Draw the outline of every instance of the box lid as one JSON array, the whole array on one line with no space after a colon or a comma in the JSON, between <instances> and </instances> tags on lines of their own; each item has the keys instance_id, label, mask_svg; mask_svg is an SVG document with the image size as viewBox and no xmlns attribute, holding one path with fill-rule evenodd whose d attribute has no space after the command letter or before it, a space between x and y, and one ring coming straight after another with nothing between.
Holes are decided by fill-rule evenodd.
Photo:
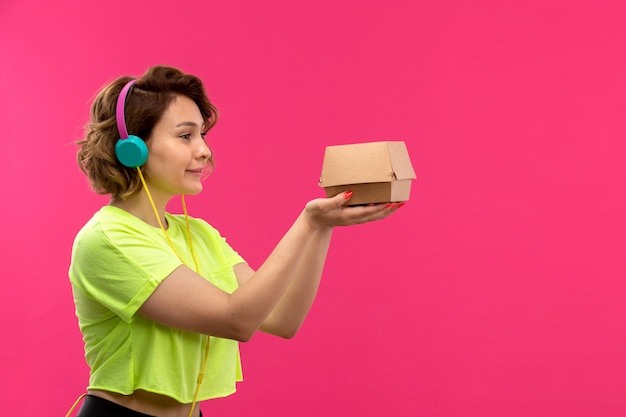
<instances>
[{"instance_id":1,"label":"box lid","mask_svg":"<svg viewBox=\"0 0 626 417\"><path fill-rule=\"evenodd\" d=\"M352 184L388 182L398 179L415 179L416 175L412 166L406 145L403 141L383 141L343 145L328 146L325 151L319 186L326 187L347 184Z\"/></svg>"}]
</instances>

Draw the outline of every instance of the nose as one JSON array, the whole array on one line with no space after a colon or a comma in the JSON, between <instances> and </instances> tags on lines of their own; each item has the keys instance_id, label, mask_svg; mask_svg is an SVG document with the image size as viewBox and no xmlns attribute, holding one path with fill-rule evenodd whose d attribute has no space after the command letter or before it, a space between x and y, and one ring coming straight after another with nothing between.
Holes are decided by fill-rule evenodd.
<instances>
[{"instance_id":1,"label":"nose","mask_svg":"<svg viewBox=\"0 0 626 417\"><path fill-rule=\"evenodd\" d=\"M199 144L197 151L197 155L199 159L208 159L212 156L212 152L205 141L200 139Z\"/></svg>"}]
</instances>

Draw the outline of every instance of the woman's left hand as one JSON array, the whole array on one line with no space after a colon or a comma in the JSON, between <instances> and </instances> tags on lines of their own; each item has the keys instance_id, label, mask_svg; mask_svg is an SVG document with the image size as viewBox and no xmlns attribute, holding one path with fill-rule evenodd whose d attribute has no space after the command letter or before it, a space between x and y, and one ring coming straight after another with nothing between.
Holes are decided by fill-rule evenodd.
<instances>
[{"instance_id":1,"label":"woman's left hand","mask_svg":"<svg viewBox=\"0 0 626 417\"><path fill-rule=\"evenodd\" d=\"M337 226L346 226L365 223L383 219L394 213L403 203L387 203L359 206L345 206L352 194L348 192L342 193L330 198L319 198L309 201L306 205L303 214L304 218L311 227L318 228L331 228Z\"/></svg>"}]
</instances>

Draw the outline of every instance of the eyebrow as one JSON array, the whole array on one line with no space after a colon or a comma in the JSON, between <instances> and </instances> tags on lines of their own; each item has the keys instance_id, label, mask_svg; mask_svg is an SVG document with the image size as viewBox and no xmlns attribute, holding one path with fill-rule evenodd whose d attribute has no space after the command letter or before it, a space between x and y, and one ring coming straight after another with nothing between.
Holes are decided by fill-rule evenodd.
<instances>
[{"instance_id":1,"label":"eyebrow","mask_svg":"<svg viewBox=\"0 0 626 417\"><path fill-rule=\"evenodd\" d=\"M196 127L200 126L196 123L191 121L184 121L186 122L182 122L176 125L175 127L180 127L187 126L192 127Z\"/></svg>"},{"instance_id":2,"label":"eyebrow","mask_svg":"<svg viewBox=\"0 0 626 417\"><path fill-rule=\"evenodd\" d=\"M175 128L184 127L190 127L195 128L199 126L197 123L190 121L185 121L176 125ZM206 130L205 125L206 127L205 123L202 123L201 127L200 125L200 130L203 131L205 131Z\"/></svg>"}]
</instances>

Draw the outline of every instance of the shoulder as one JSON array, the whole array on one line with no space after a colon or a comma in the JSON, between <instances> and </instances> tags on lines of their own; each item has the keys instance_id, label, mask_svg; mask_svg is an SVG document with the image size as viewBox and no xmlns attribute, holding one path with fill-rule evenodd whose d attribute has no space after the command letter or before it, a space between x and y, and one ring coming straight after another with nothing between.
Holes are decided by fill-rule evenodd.
<instances>
[{"instance_id":1,"label":"shoulder","mask_svg":"<svg viewBox=\"0 0 626 417\"><path fill-rule=\"evenodd\" d=\"M104 206L92 216L90 220L83 226L76 236L74 243L74 250L89 248L93 250L123 246L127 244L137 244L143 241L146 243L154 242L154 232L153 228L134 216L118 208L110 206Z\"/></svg>"},{"instance_id":2,"label":"shoulder","mask_svg":"<svg viewBox=\"0 0 626 417\"><path fill-rule=\"evenodd\" d=\"M134 216L120 209L106 205L94 215L77 234L73 245L70 269L76 276L80 273L86 277L110 277L116 280L123 276L126 281L132 276L144 281L146 277L156 277L160 280L181 264L179 259L168 244L161 230L146 223Z\"/></svg>"},{"instance_id":3,"label":"shoulder","mask_svg":"<svg viewBox=\"0 0 626 417\"><path fill-rule=\"evenodd\" d=\"M102 208L93 215L79 231L76 236L74 242L74 249L89 247L95 244L109 241L108 235L112 225L113 224L108 214Z\"/></svg>"}]
</instances>

